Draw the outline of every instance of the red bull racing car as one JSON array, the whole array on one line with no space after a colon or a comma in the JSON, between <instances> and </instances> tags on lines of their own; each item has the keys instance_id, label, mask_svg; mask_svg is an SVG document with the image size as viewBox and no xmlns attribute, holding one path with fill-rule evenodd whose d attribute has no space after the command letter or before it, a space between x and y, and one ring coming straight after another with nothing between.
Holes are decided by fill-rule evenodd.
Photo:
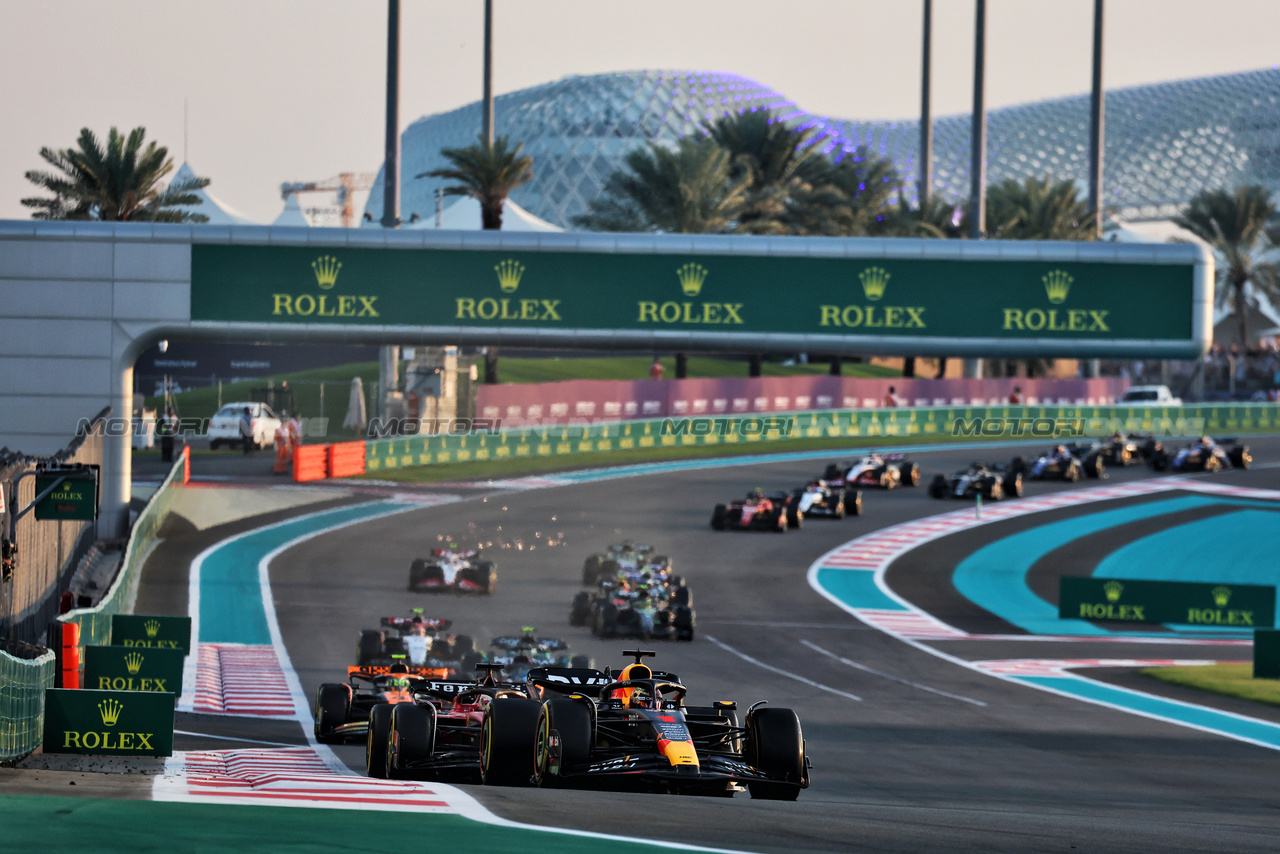
<instances>
[{"instance_id":1,"label":"red bull racing car","mask_svg":"<svg viewBox=\"0 0 1280 854\"><path fill-rule=\"evenodd\" d=\"M481 559L480 549L466 550L452 546L448 548L433 549L430 559L417 558L410 565L408 589L415 592L452 592L491 595L496 588L497 574L495 564L491 561Z\"/></svg>"}]
</instances>

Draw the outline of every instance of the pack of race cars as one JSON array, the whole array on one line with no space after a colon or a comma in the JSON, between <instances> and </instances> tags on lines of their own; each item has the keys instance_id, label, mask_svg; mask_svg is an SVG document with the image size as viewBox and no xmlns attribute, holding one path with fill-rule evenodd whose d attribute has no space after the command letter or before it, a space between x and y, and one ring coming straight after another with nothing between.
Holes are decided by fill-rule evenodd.
<instances>
[{"instance_id":1,"label":"pack of race cars","mask_svg":"<svg viewBox=\"0 0 1280 854\"><path fill-rule=\"evenodd\" d=\"M692 641L695 635L696 615L692 606L692 592L683 577L673 573L670 558L656 554L652 546L625 541L608 547L605 552L587 556L583 568L583 585L588 588L575 594L570 606L569 623L575 626L588 626L596 637Z\"/></svg>"}]
</instances>

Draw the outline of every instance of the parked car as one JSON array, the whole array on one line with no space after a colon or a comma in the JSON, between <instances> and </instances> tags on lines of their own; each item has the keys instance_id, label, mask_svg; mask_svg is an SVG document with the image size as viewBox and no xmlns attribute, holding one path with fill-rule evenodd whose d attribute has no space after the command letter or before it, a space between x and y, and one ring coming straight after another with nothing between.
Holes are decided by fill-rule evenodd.
<instances>
[{"instance_id":1,"label":"parked car","mask_svg":"<svg viewBox=\"0 0 1280 854\"><path fill-rule=\"evenodd\" d=\"M254 402L235 402L225 404L217 411L210 421L207 434L211 450L217 450L223 446L236 447L243 447L244 439L241 432L241 419L246 408L250 410L251 417L253 446L259 448L274 445L276 431L281 425L281 420L266 404Z\"/></svg>"},{"instance_id":2,"label":"parked car","mask_svg":"<svg viewBox=\"0 0 1280 854\"><path fill-rule=\"evenodd\" d=\"M1139 385L1128 388L1123 396L1116 405L1141 406L1182 406L1182 399L1174 396L1167 385Z\"/></svg>"}]
</instances>

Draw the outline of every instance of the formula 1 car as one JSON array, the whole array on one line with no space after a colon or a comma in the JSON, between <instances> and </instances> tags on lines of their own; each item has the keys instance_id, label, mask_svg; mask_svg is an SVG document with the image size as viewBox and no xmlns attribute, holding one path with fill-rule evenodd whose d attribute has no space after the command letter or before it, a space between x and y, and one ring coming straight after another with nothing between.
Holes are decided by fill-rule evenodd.
<instances>
[{"instance_id":1,"label":"formula 1 car","mask_svg":"<svg viewBox=\"0 0 1280 854\"><path fill-rule=\"evenodd\" d=\"M832 488L848 490L862 486L890 489L901 485L916 486L920 478L919 467L913 462L908 461L905 454L882 454L872 453L855 460L828 464L821 478Z\"/></svg>"},{"instance_id":2,"label":"formula 1 car","mask_svg":"<svg viewBox=\"0 0 1280 854\"><path fill-rule=\"evenodd\" d=\"M748 493L745 499L715 506L711 520L711 527L716 530L734 529L741 530L767 530L784 533L797 517L798 505L792 506L792 497L786 493L772 497L766 495L760 488Z\"/></svg>"},{"instance_id":3,"label":"formula 1 car","mask_svg":"<svg viewBox=\"0 0 1280 854\"><path fill-rule=\"evenodd\" d=\"M1200 471L1210 473L1230 468L1247 468L1253 463L1249 447L1242 444L1236 439L1223 439L1220 444L1206 436L1182 449L1175 455L1169 465L1173 471Z\"/></svg>"},{"instance_id":4,"label":"formula 1 car","mask_svg":"<svg viewBox=\"0 0 1280 854\"><path fill-rule=\"evenodd\" d=\"M497 575L495 565L492 561L480 560L480 550L463 550L451 545L451 548L433 549L431 559L414 559L410 567L408 589L415 592L433 592L448 591L460 593L492 594L496 587Z\"/></svg>"},{"instance_id":5,"label":"formula 1 car","mask_svg":"<svg viewBox=\"0 0 1280 854\"><path fill-rule=\"evenodd\" d=\"M801 519L811 516L840 519L848 515L862 515L862 490L847 491L832 487L823 480L819 479L809 482L805 487L792 491L797 517Z\"/></svg>"},{"instance_id":6,"label":"formula 1 car","mask_svg":"<svg viewBox=\"0 0 1280 854\"><path fill-rule=\"evenodd\" d=\"M1001 465L990 465L976 461L967 468L948 477L941 474L936 475L929 487L930 496L937 499L949 497L971 499L979 495L991 501L997 501L1009 497L1021 497L1023 493L1023 477L1021 473L1010 470Z\"/></svg>"},{"instance_id":7,"label":"formula 1 car","mask_svg":"<svg viewBox=\"0 0 1280 854\"><path fill-rule=\"evenodd\" d=\"M449 619L424 618L421 609L414 609L410 617L382 617L379 629L365 629L360 632L357 651L357 665L363 667L392 664L399 656L412 665L437 669L448 668L470 672L473 664L483 658L477 651L474 640L468 635L446 634L452 623Z\"/></svg>"},{"instance_id":8,"label":"formula 1 car","mask_svg":"<svg viewBox=\"0 0 1280 854\"><path fill-rule=\"evenodd\" d=\"M1110 437L1088 444L1068 445L1068 451L1078 459L1087 460L1092 456L1097 456L1108 467L1121 467L1146 463L1162 469L1167 461L1167 455L1161 443L1152 436L1144 436L1133 434L1127 436L1117 433Z\"/></svg>"},{"instance_id":9,"label":"formula 1 car","mask_svg":"<svg viewBox=\"0 0 1280 854\"><path fill-rule=\"evenodd\" d=\"M1015 457L1008 468L1012 471L1023 474L1025 478L1035 480L1058 479L1070 482L1076 482L1087 476L1091 478L1105 478L1105 461L1098 453L1091 454L1082 460L1074 455L1062 444L1038 457L1029 467L1024 457Z\"/></svg>"},{"instance_id":10,"label":"formula 1 car","mask_svg":"<svg viewBox=\"0 0 1280 854\"><path fill-rule=\"evenodd\" d=\"M449 674L448 670L419 667L398 662L390 666L348 667L348 681L344 683L324 683L319 688L314 709L314 730L316 741L325 745L365 740L368 732L370 712L375 705L413 702L413 688L434 679L446 679Z\"/></svg>"},{"instance_id":11,"label":"formula 1 car","mask_svg":"<svg viewBox=\"0 0 1280 854\"><path fill-rule=\"evenodd\" d=\"M664 578L671 573L670 559L664 555L657 555L652 545L636 544L628 540L622 543L610 545L605 552L588 556L584 562L583 573L583 585L592 586L601 580L625 577L635 580L648 573L650 577Z\"/></svg>"},{"instance_id":12,"label":"formula 1 car","mask_svg":"<svg viewBox=\"0 0 1280 854\"><path fill-rule=\"evenodd\" d=\"M495 674L501 665L487 663L476 666L486 675L478 681L423 681L410 687L411 701L376 705L370 710L366 746L366 771L369 777L397 779L420 779L467 782L479 780L482 726L487 707L497 699L526 699L529 693L522 684L497 681Z\"/></svg>"},{"instance_id":13,"label":"formula 1 car","mask_svg":"<svg viewBox=\"0 0 1280 854\"><path fill-rule=\"evenodd\" d=\"M561 667L590 668L593 664L588 656L579 654L571 655L568 651L568 645L563 639L538 637L534 627L524 626L520 635L494 637L491 647L501 650L504 654L491 657L491 661L502 665L508 678L514 680L522 679L530 669L538 667Z\"/></svg>"},{"instance_id":14,"label":"formula 1 car","mask_svg":"<svg viewBox=\"0 0 1280 854\"><path fill-rule=\"evenodd\" d=\"M520 714L506 717L497 700L490 707L481 759L487 783L518 779L533 745L533 781L537 786L619 789L728 796L747 788L753 798L794 800L811 781L799 717L790 709L764 707L763 701L752 704L741 723L735 702L716 702L709 706L685 705L687 689L675 674L651 670L642 660L655 654L647 650L626 650L636 660L615 676L608 671L584 676L569 694L555 671L529 675L531 689L557 692L540 703L530 739L533 707L522 703Z\"/></svg>"}]
</instances>

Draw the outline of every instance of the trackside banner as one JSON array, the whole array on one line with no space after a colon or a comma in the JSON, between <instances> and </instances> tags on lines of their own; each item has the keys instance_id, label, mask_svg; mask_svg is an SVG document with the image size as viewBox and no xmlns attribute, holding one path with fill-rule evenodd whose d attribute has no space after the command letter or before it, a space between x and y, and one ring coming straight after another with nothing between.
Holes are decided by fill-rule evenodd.
<instances>
[{"instance_id":1,"label":"trackside banner","mask_svg":"<svg viewBox=\"0 0 1280 854\"><path fill-rule=\"evenodd\" d=\"M191 620L190 616L142 615L114 614L111 620L111 646L174 649L181 650L184 655L190 652Z\"/></svg>"},{"instance_id":2,"label":"trackside banner","mask_svg":"<svg viewBox=\"0 0 1280 854\"><path fill-rule=\"evenodd\" d=\"M46 689L43 752L116 756L132 755L151 756L170 756L173 750L174 696L168 693L59 689Z\"/></svg>"},{"instance_id":3,"label":"trackside banner","mask_svg":"<svg viewBox=\"0 0 1280 854\"><path fill-rule=\"evenodd\" d=\"M181 648L126 646L92 646L85 647L84 684L87 688L104 690L167 692L180 696L185 655Z\"/></svg>"},{"instance_id":4,"label":"trackside banner","mask_svg":"<svg viewBox=\"0 0 1280 854\"><path fill-rule=\"evenodd\" d=\"M1061 577L1059 589L1059 617L1068 618L1102 621L1183 624L1193 626L1244 628L1272 628L1275 623L1275 588L1259 585L1199 583L1081 577Z\"/></svg>"},{"instance_id":5,"label":"trackside banner","mask_svg":"<svg viewBox=\"0 0 1280 854\"><path fill-rule=\"evenodd\" d=\"M1079 441L1116 432L1150 434L1158 437L1280 432L1280 407L1272 403L1177 407L1047 406L942 407L886 409L851 409L741 415L702 415L693 417L604 422L552 427L403 436L366 442L366 471L375 472L413 466L525 457L551 457L668 447L777 445L782 451L789 440L821 438L869 438L896 441L924 439L948 440L985 439L1043 440L1047 443Z\"/></svg>"}]
</instances>

